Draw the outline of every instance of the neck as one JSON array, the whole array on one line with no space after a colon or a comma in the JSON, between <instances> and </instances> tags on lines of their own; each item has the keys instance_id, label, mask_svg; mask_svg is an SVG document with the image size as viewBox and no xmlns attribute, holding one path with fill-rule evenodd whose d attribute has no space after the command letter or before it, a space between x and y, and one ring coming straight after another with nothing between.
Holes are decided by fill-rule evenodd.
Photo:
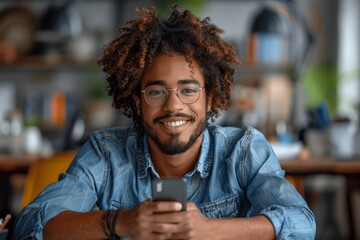
<instances>
[{"instance_id":1,"label":"neck","mask_svg":"<svg viewBox=\"0 0 360 240\"><path fill-rule=\"evenodd\" d=\"M153 164L160 177L164 178L179 177L183 177L187 173L193 169L197 162L199 158L201 148L202 138L203 137L199 137L192 147L188 150L182 154L170 155L164 154L156 145L151 139L147 140L149 141L150 152Z\"/></svg>"}]
</instances>

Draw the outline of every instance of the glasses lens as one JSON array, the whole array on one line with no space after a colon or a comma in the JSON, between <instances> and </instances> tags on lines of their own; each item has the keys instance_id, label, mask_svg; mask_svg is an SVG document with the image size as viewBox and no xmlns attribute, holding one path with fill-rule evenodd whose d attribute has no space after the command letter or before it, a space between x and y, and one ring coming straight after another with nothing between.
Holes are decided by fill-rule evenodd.
<instances>
[{"instance_id":1,"label":"glasses lens","mask_svg":"<svg viewBox=\"0 0 360 240\"><path fill-rule=\"evenodd\" d=\"M144 91L145 98L148 104L152 106L162 106L167 100L167 99L169 93L167 89L163 86L154 85L152 86L148 86ZM181 85L177 90L176 88L178 98L179 98L182 103L189 104L195 103L199 98L201 90L201 88L196 84L184 84L186 85ZM172 89L170 90L174 90L176 89Z\"/></svg>"},{"instance_id":2,"label":"glasses lens","mask_svg":"<svg viewBox=\"0 0 360 240\"><path fill-rule=\"evenodd\" d=\"M166 88L162 86L148 86L145 90L145 98L149 105L154 106L162 106L165 102L167 98L168 92Z\"/></svg>"},{"instance_id":3,"label":"glasses lens","mask_svg":"<svg viewBox=\"0 0 360 240\"><path fill-rule=\"evenodd\" d=\"M199 86L195 84L187 84L180 86L178 89L178 96L180 100L184 103L189 104L193 103L197 101L200 95L201 88L199 88Z\"/></svg>"}]
</instances>

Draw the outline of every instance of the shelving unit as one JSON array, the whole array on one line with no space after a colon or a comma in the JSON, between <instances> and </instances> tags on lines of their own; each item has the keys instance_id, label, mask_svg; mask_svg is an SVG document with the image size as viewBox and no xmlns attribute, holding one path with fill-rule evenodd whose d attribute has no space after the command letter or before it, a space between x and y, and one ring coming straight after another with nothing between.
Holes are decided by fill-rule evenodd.
<instances>
[{"instance_id":1,"label":"shelving unit","mask_svg":"<svg viewBox=\"0 0 360 240\"><path fill-rule=\"evenodd\" d=\"M85 91L88 86L83 85L79 88L79 83L86 83L86 78L90 78L94 71L101 71L96 65L97 58L89 59L85 61L81 61L77 60L73 57L65 55L45 55L41 56L27 55L19 57L14 63L7 65L0 65L1 74L5 74L8 76L12 74L22 74L27 76L21 76L22 79L20 83L21 87L24 82L34 82L34 88L38 85L50 85L51 82L55 82L56 87L62 91L69 89L69 86L61 86L72 82L67 78L73 78L77 80L72 81L73 85L71 92L75 89ZM261 91L262 83L265 76L272 75L285 75L289 72L290 66L266 65L249 65L246 59L243 63L235 67L234 85L239 85L250 88L250 90ZM129 12L124 9L133 3L128 1L105 1L113 6L112 13L115 16L110 16L115 22L123 22L123 18L129 18ZM47 1L38 1L43 5L48 5ZM84 3L74 1L77 6ZM114 23L113 29L115 34L116 23ZM0 83L6 81L0 79ZM139 1L139 4L143 4L144 2ZM67 79L61 80L58 78L65 78ZM91 1L92 4L97 1Z\"/></svg>"},{"instance_id":2,"label":"shelving unit","mask_svg":"<svg viewBox=\"0 0 360 240\"><path fill-rule=\"evenodd\" d=\"M0 71L5 72L13 72L17 71L24 72L44 72L65 71L87 71L91 68L97 67L96 65L97 59L78 60L68 56L50 56L46 57L42 56L26 56L16 59L15 63L8 64L4 64L0 65Z\"/></svg>"},{"instance_id":3,"label":"shelving unit","mask_svg":"<svg viewBox=\"0 0 360 240\"><path fill-rule=\"evenodd\" d=\"M0 65L1 72L27 71L43 71L47 72L56 71L85 71L92 67L96 66L97 59L78 60L72 57L66 56L39 56L34 55L32 56L23 56L19 58L14 62L10 64L4 64Z\"/></svg>"}]
</instances>

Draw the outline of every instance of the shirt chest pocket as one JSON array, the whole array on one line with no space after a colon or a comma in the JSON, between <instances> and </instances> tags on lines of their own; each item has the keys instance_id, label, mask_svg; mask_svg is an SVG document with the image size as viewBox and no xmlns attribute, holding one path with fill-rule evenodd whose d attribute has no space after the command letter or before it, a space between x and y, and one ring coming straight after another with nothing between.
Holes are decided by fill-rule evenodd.
<instances>
[{"instance_id":1,"label":"shirt chest pocket","mask_svg":"<svg viewBox=\"0 0 360 240\"><path fill-rule=\"evenodd\" d=\"M136 204L129 204L120 202L115 200L111 200L110 202L110 206L109 209L130 209L136 206Z\"/></svg>"},{"instance_id":2,"label":"shirt chest pocket","mask_svg":"<svg viewBox=\"0 0 360 240\"><path fill-rule=\"evenodd\" d=\"M236 194L220 200L213 202L212 203L200 206L200 210L206 217L211 218L229 218L234 217L238 215L240 206L239 205L239 196Z\"/></svg>"}]
</instances>

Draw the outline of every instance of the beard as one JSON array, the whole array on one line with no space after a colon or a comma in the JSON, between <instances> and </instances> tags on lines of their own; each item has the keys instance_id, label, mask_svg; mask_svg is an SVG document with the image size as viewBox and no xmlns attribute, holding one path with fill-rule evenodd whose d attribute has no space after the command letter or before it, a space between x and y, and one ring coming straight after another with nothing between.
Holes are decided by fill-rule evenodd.
<instances>
[{"instance_id":1,"label":"beard","mask_svg":"<svg viewBox=\"0 0 360 240\"><path fill-rule=\"evenodd\" d=\"M141 118L143 128L144 130L147 134L155 143L162 153L169 155L174 155L183 153L190 149L199 137L203 133L206 126L207 121L206 118L202 118L204 119L201 119L195 130L187 142L183 141L180 140L180 133L172 134L170 140L165 140L167 141L161 142L161 141L157 134L151 127L151 126L142 119Z\"/></svg>"}]
</instances>

